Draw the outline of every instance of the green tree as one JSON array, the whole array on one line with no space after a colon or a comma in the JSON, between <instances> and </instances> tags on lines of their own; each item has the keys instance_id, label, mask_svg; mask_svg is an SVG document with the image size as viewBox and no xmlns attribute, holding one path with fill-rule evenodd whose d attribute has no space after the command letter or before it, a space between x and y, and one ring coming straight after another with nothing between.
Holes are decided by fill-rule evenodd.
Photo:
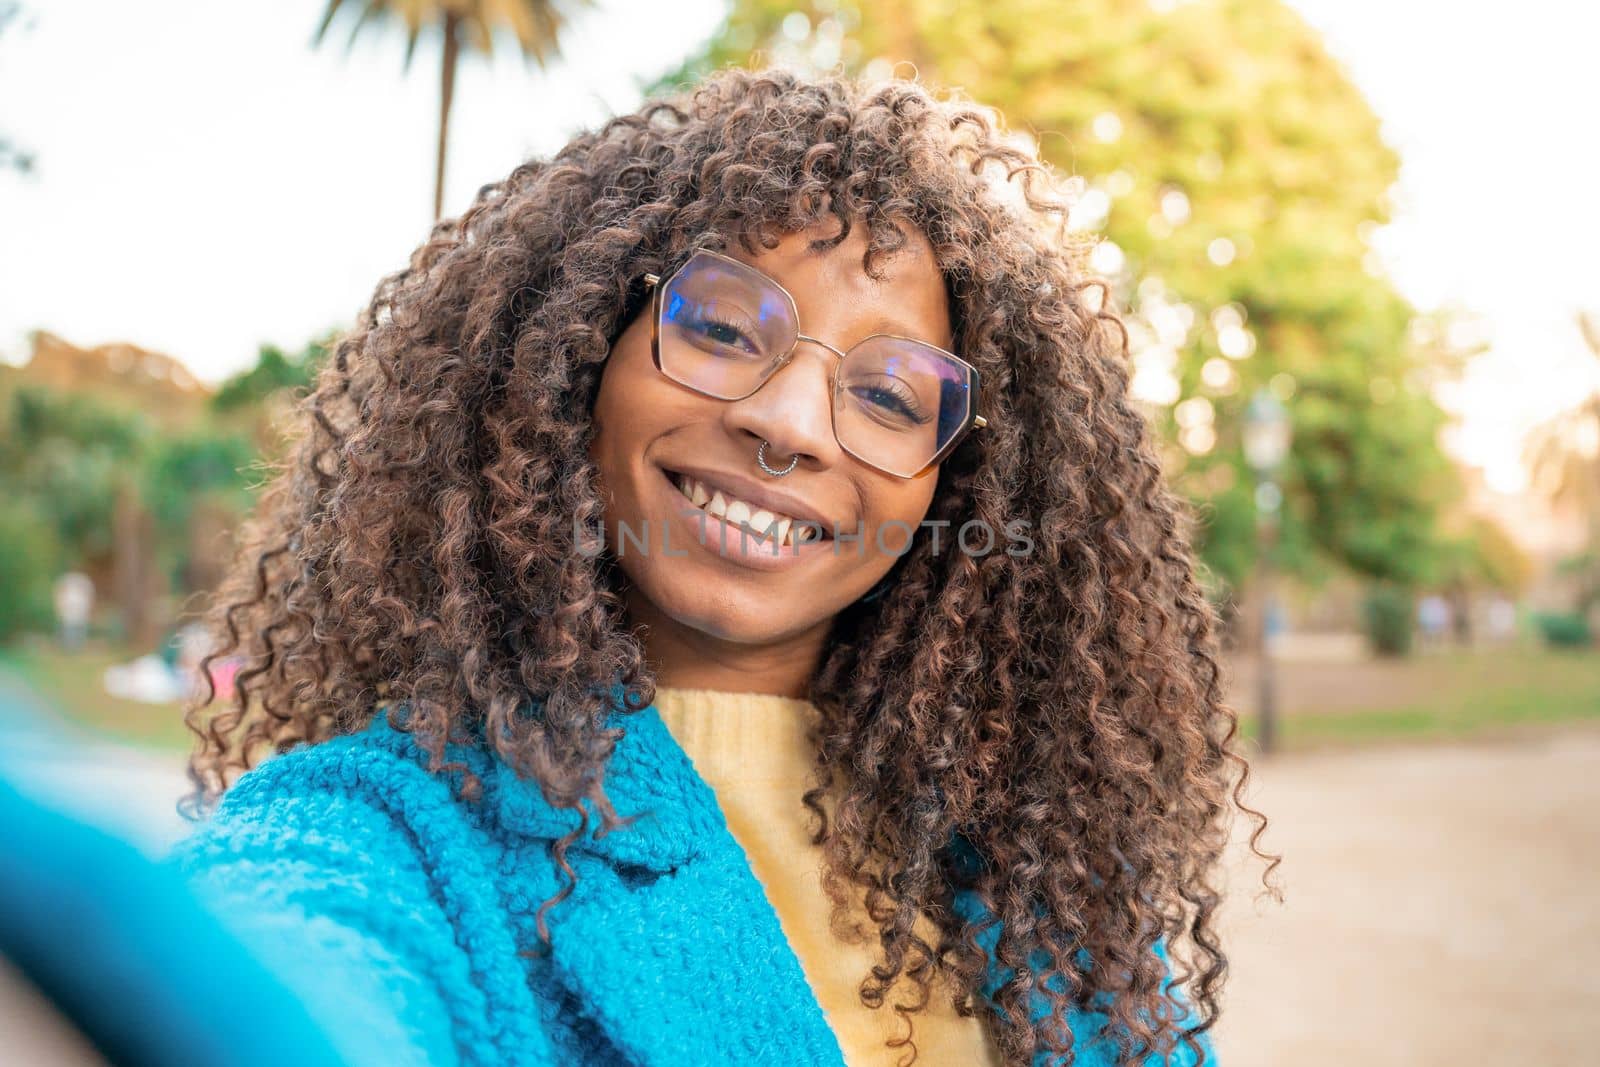
<instances>
[{"instance_id":1,"label":"green tree","mask_svg":"<svg viewBox=\"0 0 1600 1067\"><path fill-rule=\"evenodd\" d=\"M1437 560L1432 582L1445 587L1496 590L1513 595L1521 594L1533 577L1533 562L1519 545L1499 524L1483 516L1473 515L1466 520L1465 529L1447 541Z\"/></svg>"},{"instance_id":2,"label":"green tree","mask_svg":"<svg viewBox=\"0 0 1600 1067\"><path fill-rule=\"evenodd\" d=\"M174 587L190 591L219 570L216 530L244 515L254 489L247 482L258 452L246 434L219 419L167 429L134 410L116 406L100 396L25 384L0 392L0 491L12 516L4 538L12 542L0 569L18 576L37 571L28 582L15 585L18 597L29 601L0 619L0 631L41 621L36 605L61 567L84 569L111 583L127 634L136 640L150 635L150 598Z\"/></svg>"},{"instance_id":3,"label":"green tree","mask_svg":"<svg viewBox=\"0 0 1600 1067\"><path fill-rule=\"evenodd\" d=\"M1244 404L1257 387L1270 386L1291 411L1296 435L1281 478L1285 495L1279 553L1286 568L1313 576L1331 559L1371 578L1415 584L1437 546L1436 514L1460 489L1435 437L1446 418L1431 397L1431 385L1460 365L1439 337L1415 336L1413 310L1374 266L1369 240L1387 217L1399 160L1380 138L1378 119L1311 28L1278 0L1223 0L1164 9L1120 0L1000 0L956 7L931 0L734 1L729 18L706 48L656 87L681 83L727 63L766 62L871 75L914 70L928 84L952 86L1001 111L1014 135L1037 145L1073 205L1070 230L1104 236L1089 262L1110 281L1132 334L1135 386L1169 444L1168 471L1211 521L1199 546L1212 580L1231 586L1243 580L1253 556L1253 491L1240 440Z\"/></svg>"},{"instance_id":4,"label":"green tree","mask_svg":"<svg viewBox=\"0 0 1600 1067\"><path fill-rule=\"evenodd\" d=\"M21 632L46 630L51 626L54 612L51 600L52 582L58 571L59 555L50 524L38 511L32 500L13 500L0 513L0 591L0 642L8 641Z\"/></svg>"},{"instance_id":5,"label":"green tree","mask_svg":"<svg viewBox=\"0 0 1600 1067\"><path fill-rule=\"evenodd\" d=\"M257 364L226 379L211 399L211 411L234 426L247 425L259 456L269 461L277 458L284 443L283 436L293 403L308 391L321 365L331 353L337 337L337 330L308 342L299 352L288 352L276 345L264 344L259 347Z\"/></svg>"},{"instance_id":6,"label":"green tree","mask_svg":"<svg viewBox=\"0 0 1600 1067\"><path fill-rule=\"evenodd\" d=\"M138 465L152 431L148 421L136 413L116 410L89 396L59 393L39 386L24 386L10 391L0 426L0 482L11 501L26 502L49 524L65 559L76 562L105 556L112 551L113 502L120 485Z\"/></svg>"},{"instance_id":7,"label":"green tree","mask_svg":"<svg viewBox=\"0 0 1600 1067\"><path fill-rule=\"evenodd\" d=\"M32 384L7 390L0 434L0 491L20 517L31 513L48 530L56 548L51 566L71 566L115 574L116 597L127 633L143 636L147 594L142 577L148 573L148 544L128 531L136 529L139 468L154 432L151 422L138 412L116 409L94 395L65 393Z\"/></svg>"},{"instance_id":8,"label":"green tree","mask_svg":"<svg viewBox=\"0 0 1600 1067\"><path fill-rule=\"evenodd\" d=\"M203 542L202 519L217 513L241 520L255 496L249 473L257 458L255 447L247 435L218 425L207 425L155 441L142 469L142 499L154 521L160 556L167 569L169 580L186 591L198 588L220 573L222 546Z\"/></svg>"},{"instance_id":9,"label":"green tree","mask_svg":"<svg viewBox=\"0 0 1600 1067\"><path fill-rule=\"evenodd\" d=\"M418 40L423 33L437 31L442 41L441 84L434 205L434 218L441 218L449 122L458 64L463 50L492 56L494 35L505 30L514 35L525 61L543 67L559 54L559 38L567 19L549 0L369 0L359 6L349 40L352 44L368 23L399 22L407 35L404 68L408 72ZM347 7L342 0L329 0L313 41L320 44L341 8ZM589 6L593 0L571 0L573 6Z\"/></svg>"},{"instance_id":10,"label":"green tree","mask_svg":"<svg viewBox=\"0 0 1600 1067\"><path fill-rule=\"evenodd\" d=\"M212 399L212 409L219 413L229 413L258 406L280 390L307 387L326 352L325 344L314 342L301 353L289 354L276 345L266 344L259 347L257 363L247 370L237 373L224 381Z\"/></svg>"}]
</instances>

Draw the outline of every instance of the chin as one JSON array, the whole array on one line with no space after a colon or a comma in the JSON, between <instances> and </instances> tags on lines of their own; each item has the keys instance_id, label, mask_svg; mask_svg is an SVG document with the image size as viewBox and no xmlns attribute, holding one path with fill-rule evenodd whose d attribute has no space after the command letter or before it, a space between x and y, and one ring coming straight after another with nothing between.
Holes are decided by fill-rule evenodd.
<instances>
[{"instance_id":1,"label":"chin","mask_svg":"<svg viewBox=\"0 0 1600 1067\"><path fill-rule=\"evenodd\" d=\"M835 612L819 605L814 611L799 611L794 596L777 596L757 589L739 588L726 581L707 576L699 579L669 580L663 588L641 587L655 609L683 628L696 631L716 639L738 644L767 644L796 636L831 618Z\"/></svg>"}]
</instances>

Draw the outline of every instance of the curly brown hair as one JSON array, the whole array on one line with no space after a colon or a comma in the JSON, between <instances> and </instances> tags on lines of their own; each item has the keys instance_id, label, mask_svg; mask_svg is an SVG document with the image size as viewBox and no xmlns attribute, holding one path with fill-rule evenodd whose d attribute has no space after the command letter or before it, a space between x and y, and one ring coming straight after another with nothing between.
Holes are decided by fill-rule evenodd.
<instances>
[{"instance_id":1,"label":"curly brown hair","mask_svg":"<svg viewBox=\"0 0 1600 1067\"><path fill-rule=\"evenodd\" d=\"M1222 896L1212 882L1228 840L1231 801L1256 818L1252 852L1267 820L1242 802L1249 766L1233 749L1238 717L1224 702L1213 611L1194 577L1187 509L1165 486L1146 423L1128 396L1127 336L1069 236L1050 172L987 108L904 79L868 86L850 79L725 69L673 98L657 98L482 188L464 216L439 222L405 268L387 277L299 404L304 430L246 526L238 564L208 612L223 655L242 657L232 702L198 699L185 716L195 734L190 812L207 810L260 757L362 728L389 701L410 706L408 727L440 771L447 743L473 738L539 784L548 802L583 818L551 851L569 880L539 915L572 891L566 848L587 829L586 797L607 833L625 826L603 791L604 766L622 731L605 728L607 715L646 707L656 688L639 639L629 630L614 559L580 550L579 537L599 537L605 504L590 452L591 410L611 344L644 305L643 274L664 272L691 250L803 230L827 216L870 229L866 265L900 245L899 220L927 235L950 291L958 352L981 372L987 425L943 461L929 520L1028 521L1035 550L1026 555L934 552L922 528L885 595L842 612L808 694L823 713L807 806L819 817L826 887L838 915L850 884L863 889L884 953L860 989L874 1009L904 973L918 986L907 1024L943 974L962 1016L990 964L975 935L1002 921L995 959L1015 973L997 992L997 1042L1009 1063L1028 1063L1040 1047L1072 1057L1064 1010L1109 1001L1125 1061L1211 1029L1227 962L1212 924ZM1178 1028L1153 945L1184 936L1195 962L1172 976L1200 1009L1200 1023ZM973 889L993 917L965 925L949 909L953 885ZM1056 1022L1029 1019L1029 994L1045 981ZM912 932L922 913L938 922L936 947ZM958 834L983 862L960 864L949 846ZM831 827L821 798L839 796Z\"/></svg>"}]
</instances>

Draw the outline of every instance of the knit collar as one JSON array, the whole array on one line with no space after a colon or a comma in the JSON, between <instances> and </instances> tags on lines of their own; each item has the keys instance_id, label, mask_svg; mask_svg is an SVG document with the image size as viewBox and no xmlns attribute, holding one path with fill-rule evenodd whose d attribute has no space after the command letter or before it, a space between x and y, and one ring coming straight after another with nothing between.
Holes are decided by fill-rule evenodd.
<instances>
[{"instance_id":1,"label":"knit collar","mask_svg":"<svg viewBox=\"0 0 1600 1067\"><path fill-rule=\"evenodd\" d=\"M600 820L591 803L583 804L590 814L586 830L569 847L619 865L641 867L661 875L703 856L709 848L722 846L729 830L714 793L663 722L654 703L637 712L611 711L606 726L624 730L610 758L604 782L606 794L619 817L640 816L635 823L594 838ZM485 775L486 799L493 805L499 822L507 830L547 839L562 837L580 824L576 812L551 806L544 799L536 782L522 777L505 761L493 758Z\"/></svg>"},{"instance_id":2,"label":"knit collar","mask_svg":"<svg viewBox=\"0 0 1600 1067\"><path fill-rule=\"evenodd\" d=\"M598 819L588 804L588 826L568 848L569 861L584 874L550 916L552 972L628 1062L648 1067L767 1061L780 1049L783 1062L802 1067L844 1067L843 1053L765 892L723 817L714 794L651 706L635 713L611 712L606 725L625 730L610 758L605 790L619 816L640 816L633 825L593 838ZM496 833L550 841L579 826L577 813L548 805L535 782L523 779L493 752L480 745L450 745L449 761L473 770L483 784L484 817L497 821ZM542 900L557 889L556 871L541 864L519 874L519 894ZM387 735L383 714L372 727L387 744L407 745L412 739Z\"/></svg>"},{"instance_id":3,"label":"knit collar","mask_svg":"<svg viewBox=\"0 0 1600 1067\"><path fill-rule=\"evenodd\" d=\"M619 817L639 816L634 823L595 839L599 818L591 803L583 804L589 816L585 830L568 848L620 865L640 868L666 875L698 857L736 845L712 786L699 773L653 703L637 712L610 711L606 726L624 731L611 755L604 791ZM495 821L507 831L553 841L580 825L575 811L551 807L534 781L522 777L505 761L483 747L450 746L450 757L480 776ZM973 874L981 865L974 849L959 832L951 836L957 859ZM379 712L369 729L389 731L385 714ZM403 705L390 712L403 721Z\"/></svg>"},{"instance_id":4,"label":"knit collar","mask_svg":"<svg viewBox=\"0 0 1600 1067\"><path fill-rule=\"evenodd\" d=\"M553 964L579 1000L590 1005L608 1038L640 1067L681 1067L689 1063L754 1062L781 1048L783 1061L802 1067L844 1067L843 1054L777 916L743 850L729 830L711 786L698 773L653 704L635 713L611 712L606 725L625 729L610 758L605 790L619 816L640 816L635 823L594 839L597 820L591 807L589 824L568 851L598 857L622 876L620 881L587 875L553 916ZM553 840L578 826L576 813L547 805L536 786L496 758L485 775L486 791L504 830ZM627 930L628 953L599 950ZM636 960L655 961L642 981ZM640 867L659 877L637 877ZM692 871L665 878L689 864Z\"/></svg>"}]
</instances>

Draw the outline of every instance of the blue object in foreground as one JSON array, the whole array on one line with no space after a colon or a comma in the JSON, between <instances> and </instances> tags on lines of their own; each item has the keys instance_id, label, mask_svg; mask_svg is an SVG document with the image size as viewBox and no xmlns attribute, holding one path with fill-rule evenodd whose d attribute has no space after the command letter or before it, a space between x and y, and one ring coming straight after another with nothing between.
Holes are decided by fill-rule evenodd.
<instances>
[{"instance_id":1,"label":"blue object in foreground","mask_svg":"<svg viewBox=\"0 0 1600 1067\"><path fill-rule=\"evenodd\" d=\"M292 993L267 970L197 900L177 873L151 860L131 844L23 794L0 773L0 952L113 1064L208 1065L324 1065L344 1062Z\"/></svg>"}]
</instances>

